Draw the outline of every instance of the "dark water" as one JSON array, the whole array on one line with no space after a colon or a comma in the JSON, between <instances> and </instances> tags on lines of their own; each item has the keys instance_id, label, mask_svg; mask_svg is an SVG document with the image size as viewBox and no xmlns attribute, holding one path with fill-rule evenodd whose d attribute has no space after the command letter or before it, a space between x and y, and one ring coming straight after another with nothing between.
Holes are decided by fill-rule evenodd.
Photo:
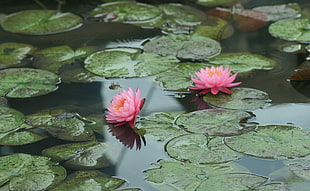
<instances>
[{"instance_id":1,"label":"dark water","mask_svg":"<svg viewBox=\"0 0 310 191\"><path fill-rule=\"evenodd\" d=\"M295 87L287 80L297 67L306 60L307 54L303 53L296 54L280 52L277 47L285 41L271 37L266 27L258 31L249 33L241 32L235 32L234 36L220 42L224 52L250 52L262 55L275 60L277 64L274 69L267 71L257 71L246 77L242 77L238 80L243 82L241 86L259 89L268 93L272 101L269 107L252 111L256 116L255 121L263 125L268 124L292 124L310 130L310 84L306 83ZM61 84L56 92L41 97L22 99L9 99L9 105L25 114L29 114L46 108L70 104L88 108L93 112L102 113L112 98L119 91L108 88L112 84L118 84L124 88L130 87L134 89L140 87L142 94L147 100L143 109L142 116L153 112L164 111L192 111L198 108L192 101L190 95L183 96L173 92L165 92L161 90L147 78L140 79L108 79L87 84ZM0 43L9 42L27 43L42 48L66 44L73 48L77 48L87 44L103 48L108 48L121 46L140 47L143 41L162 34L159 29L145 29L132 25L117 23L102 23L87 21L81 28L69 32L45 36L35 36L14 34L0 30ZM115 165L110 168L102 170L103 172L126 179L131 187L140 187L147 191L156 190L143 180L146 175L142 172L149 168L151 163L155 163L158 159L169 158L164 151L164 143L158 142L151 138L147 138L147 146L138 151L125 148L116 139L107 133L101 138L116 145L116 149L112 157ZM263 159L259 159L252 157L244 157L237 162L249 168L254 173L265 176L283 167L283 164L279 161ZM18 147L1 146L1 155L16 152L24 152L38 155L43 148L66 142L55 139L46 139L39 143ZM0 2L0 13L7 14L28 9L41 8L33 1L8 0ZM70 11L86 17L88 12L102 1L72 1L68 0L62 11ZM263 1L255 0L246 4L249 8L261 5L294 2L302 3L309 8L308 0L300 1ZM310 183L306 182L296 186L299 191L309 190ZM271 179L282 181L290 176L283 174L282 176L276 175L271 175ZM55 1L45 1L47 7L52 9L56 7Z\"/></svg>"}]
</instances>

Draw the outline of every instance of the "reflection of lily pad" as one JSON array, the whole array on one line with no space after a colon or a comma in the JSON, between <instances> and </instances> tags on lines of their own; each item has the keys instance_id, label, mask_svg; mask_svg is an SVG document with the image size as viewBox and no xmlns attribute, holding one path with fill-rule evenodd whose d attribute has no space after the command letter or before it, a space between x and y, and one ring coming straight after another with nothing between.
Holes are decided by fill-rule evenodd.
<instances>
[{"instance_id":1,"label":"reflection of lily pad","mask_svg":"<svg viewBox=\"0 0 310 191\"><path fill-rule=\"evenodd\" d=\"M215 95L208 94L203 97L204 101L215 106L229 109L250 110L258 109L259 108L266 105L270 100L268 98L268 94L262 91L250 88L231 88L232 94L224 94L222 93Z\"/></svg>"},{"instance_id":2,"label":"reflection of lily pad","mask_svg":"<svg viewBox=\"0 0 310 191\"><path fill-rule=\"evenodd\" d=\"M21 98L32 97L47 94L57 89L56 84L59 83L59 77L56 75L50 72L38 69L24 68L13 68L9 69L5 69L0 71L0 80L1 78L0 87L0 96L4 96L12 98Z\"/></svg>"},{"instance_id":3,"label":"reflection of lily pad","mask_svg":"<svg viewBox=\"0 0 310 191\"><path fill-rule=\"evenodd\" d=\"M234 151L229 148L223 143L221 138L217 137L211 138L203 134L187 134L177 137L173 138L167 143L165 148L169 156L177 160L184 161L188 161L193 163L206 164L219 163L223 163L239 159L241 156L240 154Z\"/></svg>"},{"instance_id":4,"label":"reflection of lily pad","mask_svg":"<svg viewBox=\"0 0 310 191\"><path fill-rule=\"evenodd\" d=\"M208 109L206 110L202 110L191 112L187 114L182 115L177 119L176 124L181 126L188 131L195 133L206 133L212 136L228 136L242 134L256 127L256 123L246 123L244 122L253 116L248 113L243 111L228 110L218 109Z\"/></svg>"},{"instance_id":5,"label":"reflection of lily pad","mask_svg":"<svg viewBox=\"0 0 310 191\"><path fill-rule=\"evenodd\" d=\"M60 46L52 47L36 51L34 54L34 61L33 65L37 68L38 68L50 71L56 73L58 73L58 71L63 65L72 63L77 59L84 57L95 51L93 47L83 47L76 50L72 50L69 46L63 45L65 46Z\"/></svg>"},{"instance_id":6,"label":"reflection of lily pad","mask_svg":"<svg viewBox=\"0 0 310 191\"><path fill-rule=\"evenodd\" d=\"M216 55L220 53L221 49L220 44L216 41L210 38L201 36L196 34L191 36L170 34L169 35L158 38L150 41L144 44L144 51L149 52L153 52L159 55L165 56L168 55L173 55L181 59L201 60L205 60Z\"/></svg>"},{"instance_id":7,"label":"reflection of lily pad","mask_svg":"<svg viewBox=\"0 0 310 191\"><path fill-rule=\"evenodd\" d=\"M53 136L60 139L71 141L86 141L94 139L94 135L92 130L87 127L90 122L83 119L76 113L68 112L64 110L61 109L57 110L49 110L43 111L26 116L26 122L31 125L35 127L40 127L45 129Z\"/></svg>"},{"instance_id":8,"label":"reflection of lily pad","mask_svg":"<svg viewBox=\"0 0 310 191\"><path fill-rule=\"evenodd\" d=\"M17 128L21 125L22 125L24 121L24 114L14 109L6 107L0 107L0 133L4 133Z\"/></svg>"},{"instance_id":9,"label":"reflection of lily pad","mask_svg":"<svg viewBox=\"0 0 310 191\"><path fill-rule=\"evenodd\" d=\"M310 132L296 127L291 126L272 125L268 126L258 126L256 130L245 134L234 137L225 138L225 143L232 149L245 154L258 157L279 159L284 158L296 158L308 155L310 154Z\"/></svg>"},{"instance_id":10,"label":"reflection of lily pad","mask_svg":"<svg viewBox=\"0 0 310 191\"><path fill-rule=\"evenodd\" d=\"M295 173L298 176L305 179L310 180L310 155L307 156L302 158L290 159L286 161L284 161L285 165L287 165L289 169Z\"/></svg>"},{"instance_id":11,"label":"reflection of lily pad","mask_svg":"<svg viewBox=\"0 0 310 191\"><path fill-rule=\"evenodd\" d=\"M43 155L51 158L55 161L61 161L65 160L64 166L75 169L94 169L106 167L110 165L110 161L107 158L105 154L109 145L107 143L87 142L75 143L69 144L59 145L43 150L42 153Z\"/></svg>"},{"instance_id":12,"label":"reflection of lily pad","mask_svg":"<svg viewBox=\"0 0 310 191\"><path fill-rule=\"evenodd\" d=\"M26 64L28 63L22 62L22 61L27 55L32 53L34 51L35 47L32 46L27 44L15 43L4 43L0 44L0 69L2 68L13 67L22 66Z\"/></svg>"},{"instance_id":13,"label":"reflection of lily pad","mask_svg":"<svg viewBox=\"0 0 310 191\"><path fill-rule=\"evenodd\" d=\"M175 63L179 61L173 56L160 56L153 53L140 53L139 49L125 48L120 48L116 49L110 49L96 52L87 57L85 61L85 68L89 71L97 75L105 77L142 77L154 75L161 72L165 71L175 66Z\"/></svg>"},{"instance_id":14,"label":"reflection of lily pad","mask_svg":"<svg viewBox=\"0 0 310 191\"><path fill-rule=\"evenodd\" d=\"M298 4L282 4L278 5L274 5L262 6L253 8L253 10L254 10L266 13L269 21L277 21L282 19L295 18L300 16L300 8Z\"/></svg>"},{"instance_id":15,"label":"reflection of lily pad","mask_svg":"<svg viewBox=\"0 0 310 191\"><path fill-rule=\"evenodd\" d=\"M276 62L266 57L260 55L248 53L224 53L210 59L210 65L215 65L217 66L222 65L225 67L229 66L234 73L238 72L239 73L244 73L249 72L256 69L272 69Z\"/></svg>"},{"instance_id":16,"label":"reflection of lily pad","mask_svg":"<svg viewBox=\"0 0 310 191\"><path fill-rule=\"evenodd\" d=\"M92 170L93 171L78 171L73 173L69 175L67 179L56 187L56 188L52 189L52 191L56 191L83 190L90 190L94 191L98 190L114 190L121 185L127 181L121 179L112 177L108 177L100 171L96 171Z\"/></svg>"},{"instance_id":17,"label":"reflection of lily pad","mask_svg":"<svg viewBox=\"0 0 310 191\"><path fill-rule=\"evenodd\" d=\"M297 19L291 19L281 20L274 23L269 26L269 33L275 37L288 40L291 41L296 41L306 43L306 42L310 42L310 19L304 18L299 18Z\"/></svg>"},{"instance_id":18,"label":"reflection of lily pad","mask_svg":"<svg viewBox=\"0 0 310 191\"><path fill-rule=\"evenodd\" d=\"M39 156L34 156L26 154L19 153L0 157L0 181L1 185L9 181L9 190L32 190L34 191L45 190L58 184L66 177L66 170L61 166L55 163L50 161L47 157Z\"/></svg>"},{"instance_id":19,"label":"reflection of lily pad","mask_svg":"<svg viewBox=\"0 0 310 191\"><path fill-rule=\"evenodd\" d=\"M2 26L4 30L16 33L29 34L39 35L44 34L51 34L55 33L68 31L76 28L81 26L83 21L81 17L78 16L71 13L61 13L54 10L27 10L23 11L9 15L1 22L1 26Z\"/></svg>"}]
</instances>

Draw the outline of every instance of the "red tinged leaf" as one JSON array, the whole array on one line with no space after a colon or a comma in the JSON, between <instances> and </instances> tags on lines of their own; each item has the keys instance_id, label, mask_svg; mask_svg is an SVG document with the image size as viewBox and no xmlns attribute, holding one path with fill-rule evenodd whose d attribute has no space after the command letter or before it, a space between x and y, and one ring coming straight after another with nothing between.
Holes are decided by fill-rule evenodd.
<instances>
[{"instance_id":1,"label":"red tinged leaf","mask_svg":"<svg viewBox=\"0 0 310 191\"><path fill-rule=\"evenodd\" d=\"M299 70L298 71L294 73L290 76L290 80L298 81L305 80L310 80L310 68L305 69Z\"/></svg>"}]
</instances>

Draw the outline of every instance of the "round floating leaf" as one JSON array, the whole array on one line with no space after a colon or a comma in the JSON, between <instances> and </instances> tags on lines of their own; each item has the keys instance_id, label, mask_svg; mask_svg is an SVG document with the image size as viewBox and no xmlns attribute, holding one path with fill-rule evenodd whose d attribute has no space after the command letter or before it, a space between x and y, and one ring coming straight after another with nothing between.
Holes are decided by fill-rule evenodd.
<instances>
[{"instance_id":1,"label":"round floating leaf","mask_svg":"<svg viewBox=\"0 0 310 191\"><path fill-rule=\"evenodd\" d=\"M10 67L15 67L22 66L28 63L25 62L22 62L23 60L27 55L32 53L35 49L36 48L31 45L19 43L3 43L1 44L0 45L0 69Z\"/></svg>"},{"instance_id":2,"label":"round floating leaf","mask_svg":"<svg viewBox=\"0 0 310 191\"><path fill-rule=\"evenodd\" d=\"M253 10L254 10L266 13L269 21L276 21L284 19L300 17L300 8L298 4L282 4L280 5L274 5L262 6L253 8Z\"/></svg>"},{"instance_id":3,"label":"round floating leaf","mask_svg":"<svg viewBox=\"0 0 310 191\"><path fill-rule=\"evenodd\" d=\"M220 5L233 4L237 2L241 3L239 2L241 1L235 0L197 0L197 2L195 3L207 6L213 6Z\"/></svg>"},{"instance_id":4,"label":"round floating leaf","mask_svg":"<svg viewBox=\"0 0 310 191\"><path fill-rule=\"evenodd\" d=\"M77 59L85 57L96 50L92 47L83 47L76 50L72 50L69 46L65 45L64 46L60 46L52 47L36 51L33 56L34 56L34 64L33 62L34 67L50 71L56 73L58 73L60 68L65 65L67 64L71 64L72 63Z\"/></svg>"},{"instance_id":5,"label":"round floating leaf","mask_svg":"<svg viewBox=\"0 0 310 191\"><path fill-rule=\"evenodd\" d=\"M286 184L282 183L270 183L268 184L264 184L256 188L255 191L292 191Z\"/></svg>"},{"instance_id":6,"label":"round floating leaf","mask_svg":"<svg viewBox=\"0 0 310 191\"><path fill-rule=\"evenodd\" d=\"M128 48L120 48L116 49L110 49L97 52L87 57L85 61L85 68L89 71L97 75L105 77L142 77L154 75L167 70L175 66L175 63L179 61L173 56L160 56L153 53L140 53L140 50L136 49Z\"/></svg>"},{"instance_id":7,"label":"round floating leaf","mask_svg":"<svg viewBox=\"0 0 310 191\"><path fill-rule=\"evenodd\" d=\"M83 190L90 190L94 191L109 190L113 190L117 188L121 185L127 181L121 179L112 177L108 177L104 174L102 172L98 171L90 170L92 171L78 171L73 173L69 175L67 179L56 187L56 188L52 189L52 191Z\"/></svg>"},{"instance_id":8,"label":"round floating leaf","mask_svg":"<svg viewBox=\"0 0 310 191\"><path fill-rule=\"evenodd\" d=\"M255 128L257 124L253 123L244 123L253 116L248 113L243 111L228 110L218 109L208 109L206 110L202 110L191 112L187 114L183 114L177 119L176 124L182 127L188 131L195 133L206 133L212 136L227 136L243 134L244 133Z\"/></svg>"},{"instance_id":9,"label":"round floating leaf","mask_svg":"<svg viewBox=\"0 0 310 191\"><path fill-rule=\"evenodd\" d=\"M190 77L195 77L195 72L201 70L199 69L204 68L209 65L202 63L178 63L176 67L160 74L156 75L155 81L157 81L163 89L173 91L187 91L187 88L192 85L193 82L191 81Z\"/></svg>"},{"instance_id":10,"label":"round floating leaf","mask_svg":"<svg viewBox=\"0 0 310 191\"><path fill-rule=\"evenodd\" d=\"M256 130L245 134L234 137L225 138L225 142L228 146L234 150L248 155L265 158L272 158L276 159L287 158L296 158L308 155L310 154L310 132L296 127L291 126L275 125L270 125L268 126L258 126Z\"/></svg>"},{"instance_id":11,"label":"round floating leaf","mask_svg":"<svg viewBox=\"0 0 310 191\"><path fill-rule=\"evenodd\" d=\"M14 109L6 107L0 107L0 133L4 133L12 130L17 128L24 123L24 114Z\"/></svg>"},{"instance_id":12,"label":"round floating leaf","mask_svg":"<svg viewBox=\"0 0 310 191\"><path fill-rule=\"evenodd\" d=\"M156 112L158 113L153 113L145 117L142 121L138 123L146 132L146 135L150 135L155 137L160 141L165 141L183 134L184 134L188 133L186 132L182 129L178 128L174 123L177 117L183 113L184 112Z\"/></svg>"},{"instance_id":13,"label":"round floating leaf","mask_svg":"<svg viewBox=\"0 0 310 191\"><path fill-rule=\"evenodd\" d=\"M209 178L203 182L198 186L196 190L199 191L225 191L229 190L232 191L253 190L267 181L268 179L264 177L253 174L243 173L233 173L229 174L226 174L217 176L213 176Z\"/></svg>"},{"instance_id":14,"label":"round floating leaf","mask_svg":"<svg viewBox=\"0 0 310 191\"><path fill-rule=\"evenodd\" d=\"M58 184L66 177L66 170L62 167L51 161L46 157L40 156L34 156L26 154L19 153L0 157L0 168L1 174L0 179L2 184L9 181L9 190L32 190L34 191L45 190L48 188Z\"/></svg>"},{"instance_id":15,"label":"round floating leaf","mask_svg":"<svg viewBox=\"0 0 310 191\"><path fill-rule=\"evenodd\" d=\"M59 145L43 150L42 153L43 155L51 158L55 161L61 161L66 160L63 165L72 169L96 169L105 167L110 166L110 162L106 156L106 152L109 144L105 143L89 142L83 142L81 143L75 143L69 144Z\"/></svg>"},{"instance_id":16,"label":"round floating leaf","mask_svg":"<svg viewBox=\"0 0 310 191\"><path fill-rule=\"evenodd\" d=\"M56 90L57 88L56 83L57 85L60 81L58 76L50 72L38 69L26 68L12 68L10 69L0 70L0 80L1 78L0 87L0 95L4 96L11 98L22 98L33 97L42 95L47 94Z\"/></svg>"},{"instance_id":17,"label":"round floating leaf","mask_svg":"<svg viewBox=\"0 0 310 191\"><path fill-rule=\"evenodd\" d=\"M305 179L310 180L310 155L309 155L302 158L291 159L284 161L284 164L292 171L298 176Z\"/></svg>"},{"instance_id":18,"label":"round floating leaf","mask_svg":"<svg viewBox=\"0 0 310 191\"><path fill-rule=\"evenodd\" d=\"M224 53L214 57L210 59L210 66L215 65L217 66L222 65L225 67L229 66L234 73L238 72L239 74L242 73L246 73L256 69L264 69L269 70L267 69L272 69L276 62L266 57L259 55L248 53L244 52L246 53Z\"/></svg>"},{"instance_id":19,"label":"round floating leaf","mask_svg":"<svg viewBox=\"0 0 310 191\"><path fill-rule=\"evenodd\" d=\"M212 164L223 163L239 159L241 156L240 154L234 151L229 148L223 143L221 138L217 137L211 138L203 134L187 134L177 137L173 138L167 143L165 147L166 151L169 155L171 157L177 160L184 161L188 161L193 163L206 164Z\"/></svg>"},{"instance_id":20,"label":"round floating leaf","mask_svg":"<svg viewBox=\"0 0 310 191\"><path fill-rule=\"evenodd\" d=\"M252 110L260 108L266 105L266 104L271 101L268 99L268 94L262 91L256 89L248 88L231 88L232 94L228 94L220 93L216 95L206 94L203 98L204 101L217 107L225 108L229 109L248 110Z\"/></svg>"},{"instance_id":21,"label":"round floating leaf","mask_svg":"<svg viewBox=\"0 0 310 191\"><path fill-rule=\"evenodd\" d=\"M291 19L281 20L274 23L269 26L269 33L275 37L291 41L296 41L304 43L310 42L310 19L304 18L299 18L297 19Z\"/></svg>"},{"instance_id":22,"label":"round floating leaf","mask_svg":"<svg viewBox=\"0 0 310 191\"><path fill-rule=\"evenodd\" d=\"M55 10L28 10L24 11L18 12L7 16L1 23L2 28L7 31L17 33L37 35L50 34L56 33L63 32L75 29L82 25L83 19L80 17L71 13L61 13Z\"/></svg>"},{"instance_id":23,"label":"round floating leaf","mask_svg":"<svg viewBox=\"0 0 310 191\"><path fill-rule=\"evenodd\" d=\"M60 109L58 110L49 110L43 111L26 116L26 122L31 125L35 127L39 127L44 128L53 136L60 139L71 141L88 141L94 139L94 132L86 126L91 122L83 120L77 113L68 112L64 110Z\"/></svg>"},{"instance_id":24,"label":"round floating leaf","mask_svg":"<svg viewBox=\"0 0 310 191\"><path fill-rule=\"evenodd\" d=\"M205 60L218 54L221 52L221 47L219 43L211 38L205 37L195 34L191 36L183 35L168 34L168 35L150 41L144 44L144 51L149 52L153 52L159 55L165 56L168 55L173 55L181 59L201 60Z\"/></svg>"}]
</instances>

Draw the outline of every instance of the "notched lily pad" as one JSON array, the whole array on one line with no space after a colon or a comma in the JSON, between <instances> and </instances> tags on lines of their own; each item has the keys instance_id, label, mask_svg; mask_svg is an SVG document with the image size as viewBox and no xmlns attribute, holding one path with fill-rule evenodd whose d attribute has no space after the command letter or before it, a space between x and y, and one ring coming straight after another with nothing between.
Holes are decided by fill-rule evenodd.
<instances>
[{"instance_id":1,"label":"notched lily pad","mask_svg":"<svg viewBox=\"0 0 310 191\"><path fill-rule=\"evenodd\" d=\"M216 95L206 94L203 98L204 101L214 106L229 109L248 110L252 110L260 108L267 105L270 102L269 97L267 93L260 90L249 88L231 88L232 94L228 94L220 93Z\"/></svg>"},{"instance_id":2,"label":"notched lily pad","mask_svg":"<svg viewBox=\"0 0 310 191\"><path fill-rule=\"evenodd\" d=\"M269 32L272 36L283 39L291 41L295 41L303 43L309 43L310 41L310 19L308 18L298 18L296 19L291 19L281 20L274 23L269 26Z\"/></svg>"},{"instance_id":3,"label":"notched lily pad","mask_svg":"<svg viewBox=\"0 0 310 191\"><path fill-rule=\"evenodd\" d=\"M197 34L191 36L183 35L167 34L169 35L161 37L160 38L154 39L144 44L144 51L149 52L153 52L159 55L165 56L170 55L176 56L177 58L185 60L206 60L220 53L221 49L220 43L210 38L201 36Z\"/></svg>"},{"instance_id":4,"label":"notched lily pad","mask_svg":"<svg viewBox=\"0 0 310 191\"><path fill-rule=\"evenodd\" d=\"M27 154L17 153L19 154L14 154L0 157L0 169L1 173L0 180L1 186L8 181L8 186L10 190L31 190L35 191L44 190L53 187L58 184L65 179L66 175L66 170L61 166L51 161L47 157L39 156L35 156Z\"/></svg>"},{"instance_id":5,"label":"notched lily pad","mask_svg":"<svg viewBox=\"0 0 310 191\"><path fill-rule=\"evenodd\" d=\"M78 115L77 113L71 112L61 109L50 109L52 110L47 110L36 113L26 116L26 122L34 127L38 127L46 129L51 135L57 138L70 141L88 141L94 139L94 134L91 129L87 127L91 122Z\"/></svg>"},{"instance_id":6,"label":"notched lily pad","mask_svg":"<svg viewBox=\"0 0 310 191\"><path fill-rule=\"evenodd\" d=\"M258 157L279 159L286 158L296 158L305 156L310 154L310 132L306 130L303 130L297 127L292 126L276 125L270 125L268 126L258 126L256 130L251 132L234 137L229 137L225 138L225 144L229 146L233 150L249 155Z\"/></svg>"},{"instance_id":7,"label":"notched lily pad","mask_svg":"<svg viewBox=\"0 0 310 191\"><path fill-rule=\"evenodd\" d=\"M49 148L43 150L42 155L49 157L54 161L65 161L63 166L73 169L83 170L90 169L96 169L110 166L111 163L105 154L110 144L104 143L99 143L94 141L92 142L84 142L59 145Z\"/></svg>"},{"instance_id":8,"label":"notched lily pad","mask_svg":"<svg viewBox=\"0 0 310 191\"><path fill-rule=\"evenodd\" d=\"M23 62L23 58L24 59L36 49L36 48L31 45L27 44L17 43L10 42L8 43L4 43L0 44L0 69L4 68L13 67L18 67L27 64L27 62Z\"/></svg>"},{"instance_id":9,"label":"notched lily pad","mask_svg":"<svg viewBox=\"0 0 310 191\"><path fill-rule=\"evenodd\" d=\"M116 49L109 49L97 52L87 57L84 62L87 70L97 75L105 77L140 77L151 76L167 70L174 67L176 63L180 61L174 56L160 56L153 53L141 53L140 49L126 48L118 48Z\"/></svg>"},{"instance_id":10,"label":"notched lily pad","mask_svg":"<svg viewBox=\"0 0 310 191\"><path fill-rule=\"evenodd\" d=\"M84 20L80 17L71 13L61 13L55 10L27 10L11 14L7 16L2 20L1 25L3 29L10 32L17 33L37 35L52 34L56 33L63 32L75 29L81 26Z\"/></svg>"},{"instance_id":11,"label":"notched lily pad","mask_svg":"<svg viewBox=\"0 0 310 191\"><path fill-rule=\"evenodd\" d=\"M254 129L257 124L255 123L246 123L247 120L253 117L252 115L247 112L241 111L232 110L216 109L209 109L205 110L201 110L192 112L186 114L182 114L176 121L176 124L182 127L187 131L194 133L206 133L212 136L229 136L242 134L249 131Z\"/></svg>"},{"instance_id":12,"label":"notched lily pad","mask_svg":"<svg viewBox=\"0 0 310 191\"><path fill-rule=\"evenodd\" d=\"M0 96L5 96L11 98L22 98L33 97L42 95L47 94L58 89L56 85L61 81L57 75L50 72L38 69L26 68L11 68L9 69L0 70L0 80L1 78L0 87Z\"/></svg>"},{"instance_id":13,"label":"notched lily pad","mask_svg":"<svg viewBox=\"0 0 310 191\"><path fill-rule=\"evenodd\" d=\"M186 134L178 137L173 138L166 144L165 149L169 156L177 160L184 161L188 161L192 163L203 164L214 164L223 163L239 159L242 155L234 151L229 148L223 143L221 138L217 137L210 137L206 135L202 134Z\"/></svg>"},{"instance_id":14,"label":"notched lily pad","mask_svg":"<svg viewBox=\"0 0 310 191\"><path fill-rule=\"evenodd\" d=\"M77 171L69 175L67 179L55 188L51 190L54 191L75 190L101 190L113 190L117 188L121 185L127 181L118 178L110 177L106 176L106 175L99 171L92 170L90 171Z\"/></svg>"}]
</instances>

